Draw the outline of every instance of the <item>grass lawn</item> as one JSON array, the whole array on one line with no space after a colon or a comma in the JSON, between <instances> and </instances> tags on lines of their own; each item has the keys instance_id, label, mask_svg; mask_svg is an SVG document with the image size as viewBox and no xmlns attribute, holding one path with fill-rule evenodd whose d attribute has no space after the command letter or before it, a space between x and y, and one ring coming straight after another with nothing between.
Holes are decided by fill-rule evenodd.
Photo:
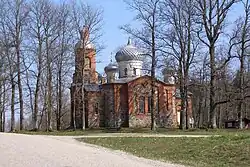
<instances>
[{"instance_id":1,"label":"grass lawn","mask_svg":"<svg viewBox=\"0 0 250 167\"><path fill-rule=\"evenodd\" d=\"M211 129L207 130L201 129L193 129L182 131L183 130L160 128L156 130L158 131L153 132L148 128L122 128L122 129L118 131L114 130L103 129L99 128L101 129L86 129L85 131L79 130L74 131L72 130L52 131L53 132L39 131L18 131L14 133L17 133L35 135L47 135L66 136L74 136L89 135L94 134L113 133L146 133L151 134L158 133L156 134L177 135L221 135L240 134L249 134L250 136L250 130L224 129L219 129L215 130Z\"/></svg>"},{"instance_id":2,"label":"grass lawn","mask_svg":"<svg viewBox=\"0 0 250 167\"><path fill-rule=\"evenodd\" d=\"M94 144L113 149L120 150L131 153L140 157L165 161L197 167L246 167L250 166L250 135L226 135L228 136L205 138L90 138L78 139L78 140L92 144Z\"/></svg>"}]
</instances>

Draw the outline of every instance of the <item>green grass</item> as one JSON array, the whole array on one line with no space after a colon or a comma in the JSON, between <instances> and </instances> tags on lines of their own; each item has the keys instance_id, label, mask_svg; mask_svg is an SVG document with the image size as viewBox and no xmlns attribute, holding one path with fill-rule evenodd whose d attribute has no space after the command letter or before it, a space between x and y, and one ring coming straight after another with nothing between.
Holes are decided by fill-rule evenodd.
<instances>
[{"instance_id":1,"label":"green grass","mask_svg":"<svg viewBox=\"0 0 250 167\"><path fill-rule=\"evenodd\" d=\"M99 128L101 129L86 129L85 131L79 130L74 131L72 130L52 131L53 132L39 131L18 131L14 133L18 133L34 135L47 135L66 136L77 136L94 134L113 133L142 133L153 134L155 133L160 134L179 135L221 135L240 134L249 134L250 136L250 130L241 130L233 129L229 130L223 129L219 129L215 130L211 129L206 130L202 129L193 129L182 131L183 130L173 129L158 128L157 131L153 132L148 128L140 128L142 129L134 128L122 128L122 129L118 131L114 130L103 129Z\"/></svg>"},{"instance_id":2,"label":"green grass","mask_svg":"<svg viewBox=\"0 0 250 167\"><path fill-rule=\"evenodd\" d=\"M88 130L84 131L80 130L73 131L75 130L63 130L61 131L50 131L52 132L48 131L16 131L15 133L21 134L36 135L45 135L62 136L77 136L86 135L92 133L90 134L95 133L99 133L102 131L100 130Z\"/></svg>"},{"instance_id":3,"label":"green grass","mask_svg":"<svg viewBox=\"0 0 250 167\"><path fill-rule=\"evenodd\" d=\"M81 141L117 150L120 150L131 153L140 157L165 161L197 167L248 167L250 163L250 135L238 135L236 136L231 134L226 136L219 137L203 138L90 138L78 139Z\"/></svg>"}]
</instances>

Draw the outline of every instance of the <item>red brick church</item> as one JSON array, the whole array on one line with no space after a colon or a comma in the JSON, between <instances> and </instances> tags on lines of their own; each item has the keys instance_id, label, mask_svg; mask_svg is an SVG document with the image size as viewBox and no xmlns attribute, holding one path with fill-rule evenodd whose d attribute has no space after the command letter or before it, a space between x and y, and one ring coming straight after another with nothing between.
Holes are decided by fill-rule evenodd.
<instances>
[{"instance_id":1,"label":"red brick church","mask_svg":"<svg viewBox=\"0 0 250 167\"><path fill-rule=\"evenodd\" d=\"M94 45L89 42L89 38L88 31L83 31L82 37L75 47L75 72L73 76L73 82L71 86L71 126L82 127L82 119L85 119L85 128L112 127L150 127L151 119L150 109L151 105L151 77L147 75L142 75L142 70L143 60L145 59L144 54L135 47L129 38L127 45L118 51L115 56L116 62L114 63L111 61L105 68L105 77L101 76L96 70L96 51ZM156 123L158 127L177 127L180 122L179 106L180 100L178 91L172 77L169 77L168 73L164 73L164 81L158 80L156 82L156 92L154 96L156 101L155 105L156 111ZM82 101L82 95L84 92L85 116L83 116L82 111L83 106ZM190 97L188 113L189 117L192 115L192 107ZM82 85L84 81L84 90L83 92ZM84 79L82 80L82 75L84 75ZM83 58L85 54L85 60Z\"/></svg>"}]
</instances>

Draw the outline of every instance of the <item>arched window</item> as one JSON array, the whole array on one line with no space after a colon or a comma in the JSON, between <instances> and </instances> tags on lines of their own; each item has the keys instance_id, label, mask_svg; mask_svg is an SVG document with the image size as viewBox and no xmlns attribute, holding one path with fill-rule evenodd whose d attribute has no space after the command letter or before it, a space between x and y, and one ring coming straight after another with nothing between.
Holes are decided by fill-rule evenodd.
<instances>
[{"instance_id":1,"label":"arched window","mask_svg":"<svg viewBox=\"0 0 250 167\"><path fill-rule=\"evenodd\" d=\"M128 71L126 67L124 70L124 75L127 76L127 73Z\"/></svg>"},{"instance_id":2,"label":"arched window","mask_svg":"<svg viewBox=\"0 0 250 167\"><path fill-rule=\"evenodd\" d=\"M98 114L99 112L99 103L96 103L95 106L95 114Z\"/></svg>"},{"instance_id":3,"label":"arched window","mask_svg":"<svg viewBox=\"0 0 250 167\"><path fill-rule=\"evenodd\" d=\"M86 69L90 69L91 67L90 58L86 57L85 60L84 64L85 64L84 68Z\"/></svg>"},{"instance_id":4,"label":"arched window","mask_svg":"<svg viewBox=\"0 0 250 167\"><path fill-rule=\"evenodd\" d=\"M136 68L133 68L133 75L137 76L136 75Z\"/></svg>"},{"instance_id":5,"label":"arched window","mask_svg":"<svg viewBox=\"0 0 250 167\"><path fill-rule=\"evenodd\" d=\"M152 105L151 101L152 103L151 99L152 101L151 96L148 96L148 113L151 113L151 103Z\"/></svg>"},{"instance_id":6,"label":"arched window","mask_svg":"<svg viewBox=\"0 0 250 167\"><path fill-rule=\"evenodd\" d=\"M145 97L141 96L139 102L139 113L144 114L145 112Z\"/></svg>"}]
</instances>

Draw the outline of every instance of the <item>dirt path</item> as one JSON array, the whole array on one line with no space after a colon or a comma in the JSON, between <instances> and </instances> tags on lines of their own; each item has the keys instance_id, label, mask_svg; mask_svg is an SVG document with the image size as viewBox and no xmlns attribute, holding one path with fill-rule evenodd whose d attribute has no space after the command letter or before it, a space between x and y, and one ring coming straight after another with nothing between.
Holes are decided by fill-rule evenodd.
<instances>
[{"instance_id":1,"label":"dirt path","mask_svg":"<svg viewBox=\"0 0 250 167\"><path fill-rule=\"evenodd\" d=\"M0 133L0 155L1 159L0 164L1 167L84 167L129 167L127 166L134 167L184 167L181 165L177 165L139 158L119 151L113 151L96 146L78 142L72 137L39 136L33 135L12 134Z\"/></svg>"}]
</instances>

